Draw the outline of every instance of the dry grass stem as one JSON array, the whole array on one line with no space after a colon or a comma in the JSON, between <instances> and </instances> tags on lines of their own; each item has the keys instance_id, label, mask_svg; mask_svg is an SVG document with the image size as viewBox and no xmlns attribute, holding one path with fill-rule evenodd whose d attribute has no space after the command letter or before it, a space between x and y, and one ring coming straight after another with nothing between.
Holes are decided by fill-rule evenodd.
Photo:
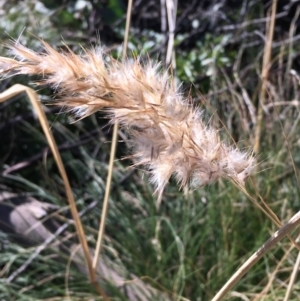
<instances>
[{"instance_id":1,"label":"dry grass stem","mask_svg":"<svg viewBox=\"0 0 300 301\"><path fill-rule=\"evenodd\" d=\"M234 286L251 268L258 261L274 247L280 241L286 236L294 229L300 224L300 211L293 216L290 220L277 231L257 250L238 270L227 282L222 288L214 297L211 301L220 301Z\"/></svg>"},{"instance_id":2,"label":"dry grass stem","mask_svg":"<svg viewBox=\"0 0 300 301\"><path fill-rule=\"evenodd\" d=\"M245 180L253 170L255 161L251 153L242 151L221 141L219 131L204 123L201 111L193 107L170 83L170 79L167 72L159 72L159 64L147 63L143 67L139 61L121 63L104 54L102 49L85 50L82 55L76 55L70 50L58 52L43 41L44 53L37 53L17 43L9 48L16 59L0 58L0 65L2 73L17 75L18 74L39 75L44 79L39 83L52 86L57 92L59 99L56 104L64 106L70 110L80 119L100 110L105 110L113 123L118 121L128 134L132 153L131 157L137 165L145 165L150 172L150 180L156 187L156 191L161 195L172 174L182 188L197 187L210 183L220 178L228 178L240 185L244 185Z\"/></svg>"},{"instance_id":3,"label":"dry grass stem","mask_svg":"<svg viewBox=\"0 0 300 301\"><path fill-rule=\"evenodd\" d=\"M293 244L284 254L280 261L270 275L268 275L268 280L267 284L265 284L262 291L256 294L256 296L250 301L261 301L265 298L272 287L272 286L276 280L277 275L280 269L286 260L288 260L288 256L289 257L291 252L294 248Z\"/></svg>"},{"instance_id":4,"label":"dry grass stem","mask_svg":"<svg viewBox=\"0 0 300 301\"><path fill-rule=\"evenodd\" d=\"M114 162L115 156L118 140L117 141L118 135L118 130L119 126L117 120L114 125L111 149L110 154L108 174L107 176L105 193L103 202L103 206L102 210L97 241L95 254L93 260L93 264L94 270L98 263L102 245L102 243L105 231L105 225L108 209L109 198L111 187L113 171ZM128 4L127 13L125 33L124 40L122 58L123 62L125 60L127 53L128 41L130 25L131 16L133 0L129 0Z\"/></svg>"},{"instance_id":5,"label":"dry grass stem","mask_svg":"<svg viewBox=\"0 0 300 301\"><path fill-rule=\"evenodd\" d=\"M103 296L104 300L108 300L105 293L101 288L97 282L95 273L93 268L88 246L85 236L82 224L78 213L73 195L67 175L59 152L54 138L49 128L50 128L45 114L36 92L30 88L19 84L17 84L5 91L0 94L0 103L21 93L26 93L30 101L38 116L39 120L48 142L50 148L52 152L59 171L63 180L65 188L66 194L70 207L71 212L73 217L78 237L83 250L84 255L88 268L91 283L93 284L99 294ZM8 280L12 280L18 273L26 268L27 264L26 262L22 267L13 274ZM48 242L45 240L45 244L41 245L37 250L37 252L41 252ZM13 61L9 59L5 59L4 64L8 63L12 63ZM28 264L31 262L31 256L28 260ZM32 259L38 253L34 253Z\"/></svg>"},{"instance_id":6,"label":"dry grass stem","mask_svg":"<svg viewBox=\"0 0 300 301\"><path fill-rule=\"evenodd\" d=\"M285 296L283 301L288 301L292 292L293 286L296 280L296 276L297 277L300 264L300 252L298 252L298 254L297 259L292 272L288 286Z\"/></svg>"},{"instance_id":7,"label":"dry grass stem","mask_svg":"<svg viewBox=\"0 0 300 301\"><path fill-rule=\"evenodd\" d=\"M165 5L166 3L167 16L169 31L169 36L167 48L166 61L166 66L170 66L172 62L172 68L174 69L176 68L175 61L173 58L175 56L174 47L175 30L176 26L176 22L177 4L177 0L166 0Z\"/></svg>"},{"instance_id":8,"label":"dry grass stem","mask_svg":"<svg viewBox=\"0 0 300 301\"><path fill-rule=\"evenodd\" d=\"M270 66L271 55L272 49L273 37L275 25L276 16L277 0L272 1L271 15L270 22L266 22L266 32L268 35L266 39L265 49L264 53L262 70L261 75L261 86L258 111L257 122L255 130L254 152L257 153L259 149L262 124L263 121L264 111L263 109L266 101L267 83Z\"/></svg>"}]
</instances>

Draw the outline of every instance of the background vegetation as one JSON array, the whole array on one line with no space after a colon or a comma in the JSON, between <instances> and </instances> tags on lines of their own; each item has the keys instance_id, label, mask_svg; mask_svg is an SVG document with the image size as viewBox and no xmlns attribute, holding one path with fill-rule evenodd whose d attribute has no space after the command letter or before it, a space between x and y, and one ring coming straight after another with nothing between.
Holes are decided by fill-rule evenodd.
<instances>
[{"instance_id":1,"label":"background vegetation","mask_svg":"<svg viewBox=\"0 0 300 301\"><path fill-rule=\"evenodd\" d=\"M298 172L300 164L299 71L299 1L278 1L273 41L264 103L261 107L263 58L266 51L265 43L268 39L266 25L270 23L270 9L272 1L205 1L178 1L174 44L176 67L173 71L184 92L193 99L195 106L204 107L206 120L221 128L225 140L233 139L242 148L252 148L255 143L255 132L259 123L259 111L262 106L262 126L257 154L259 166L247 184L250 199L231 183L223 181L190 192L185 196L172 181L164 193L161 207L156 210L156 199L144 171L129 169L130 161L121 158L126 154L126 143L121 140L118 146L107 223L104 253L119 266L157 288L189 300L210 300L242 263L278 228L256 205L263 200L276 214L283 223L300 209ZM43 38L52 45L60 47L63 42L76 52L81 52L81 47L102 46L116 57L120 57L125 26L127 2L121 0L53 1L47 0L5 1L0 1L0 36L2 45L13 38L36 50L41 48L36 36ZM68 207L65 198L63 184L36 117L25 97L19 96L0 105L0 163L1 167L0 186L1 191L25 192L40 200L55 204L64 209L64 215L68 216ZM70 125L70 115L60 114L60 108L47 106L47 116L65 164L79 211L97 200L97 205L82 217L90 246L94 246L102 207L109 156L111 130L101 112ZM15 242L3 232L0 243L0 300L95 300L99 297L86 277L74 267L67 269L66 262L57 259L64 255L50 245L21 273L10 284L6 281L32 254L36 248L27 248ZM255 265L226 297L231 300L283 300L297 255L297 250L288 239L280 242L276 248ZM135 0L133 6L128 55L129 59L139 56L144 60L152 59L161 61L165 66L169 29L163 1ZM16 82L31 85L26 77L1 80L2 92ZM298 276L289 300L300 300L300 280ZM45 88L38 91L43 102L51 99L53 91ZM69 225L70 240L75 236L74 229ZM1 55L6 55L2 46Z\"/></svg>"}]
</instances>

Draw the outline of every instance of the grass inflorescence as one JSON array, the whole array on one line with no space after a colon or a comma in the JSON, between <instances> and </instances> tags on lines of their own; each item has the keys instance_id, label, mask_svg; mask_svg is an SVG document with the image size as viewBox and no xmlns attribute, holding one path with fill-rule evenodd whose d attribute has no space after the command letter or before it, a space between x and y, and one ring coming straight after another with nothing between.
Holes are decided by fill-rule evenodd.
<instances>
[{"instance_id":1,"label":"grass inflorescence","mask_svg":"<svg viewBox=\"0 0 300 301\"><path fill-rule=\"evenodd\" d=\"M223 177L229 178L242 186L254 167L254 159L250 152L241 152L235 147L229 146L221 140L218 130L204 123L201 117L202 112L191 106L171 84L167 73L158 71L159 65L150 62L143 67L139 61L120 63L109 57L107 62L102 50L85 50L83 55L79 56L70 51L58 52L43 41L45 53L37 53L19 44L11 46L11 53L18 59L14 60L2 59L2 73L12 72L16 74L37 75L42 77L41 83L49 85L57 91L60 99L57 104L71 109L76 117L83 118L100 110L105 110L113 122L118 121L129 135L128 143L132 152L132 157L136 165L145 165L150 172L151 179L160 195L161 195L172 174L182 188L186 188L191 184L195 187L202 186Z\"/></svg>"}]
</instances>

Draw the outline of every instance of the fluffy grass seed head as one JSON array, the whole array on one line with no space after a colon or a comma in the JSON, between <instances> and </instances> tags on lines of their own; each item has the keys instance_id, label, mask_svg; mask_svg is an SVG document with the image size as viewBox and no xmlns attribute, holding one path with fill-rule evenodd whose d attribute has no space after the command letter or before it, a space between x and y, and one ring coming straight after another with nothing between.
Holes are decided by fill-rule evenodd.
<instances>
[{"instance_id":1,"label":"fluffy grass seed head","mask_svg":"<svg viewBox=\"0 0 300 301\"><path fill-rule=\"evenodd\" d=\"M192 107L182 95L172 87L167 72L159 72L159 65L149 62L143 66L137 61L128 61L123 64L106 55L101 49L86 50L80 55L74 54L71 50L63 51L57 51L43 41L44 53L37 53L17 43L10 47L10 52L14 59L0 58L0 69L3 74L16 74L39 75L42 80L39 84L49 85L57 91L59 98L58 104L71 109L77 118L81 119L100 110L105 110L113 123L118 120L122 127L127 132L133 160L135 165L143 165L149 170L151 182L155 185L157 191L160 195L172 175L173 175L182 189L190 186L202 186L222 178L228 178L240 185L244 185L244 181L252 173L255 163L252 153L242 151L221 141L218 130L204 123L201 111Z\"/></svg>"}]
</instances>

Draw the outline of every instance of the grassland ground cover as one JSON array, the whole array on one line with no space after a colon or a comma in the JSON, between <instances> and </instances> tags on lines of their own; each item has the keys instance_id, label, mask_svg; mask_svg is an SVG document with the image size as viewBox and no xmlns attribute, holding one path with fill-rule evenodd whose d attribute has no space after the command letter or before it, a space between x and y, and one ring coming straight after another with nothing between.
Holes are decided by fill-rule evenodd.
<instances>
[{"instance_id":1,"label":"grassland ground cover","mask_svg":"<svg viewBox=\"0 0 300 301\"><path fill-rule=\"evenodd\" d=\"M299 108L299 60L298 29L299 6L292 6L292 1L288 2L286 10L282 10L279 2L271 37L272 5L242 1L240 6L229 9L225 1L222 7L217 8L215 23L204 15L215 11L203 0L201 13L197 6L189 8L178 3L174 47L175 51L173 73L183 92L191 98L194 106L204 109L204 121L221 130L220 135L224 141L236 143L241 150L250 150L257 145L257 129L261 117L260 138L256 153L258 165L255 172L246 182L248 196L231 182L223 179L185 194L179 190L174 179L165 187L159 210L156 206L157 199L147 173L143 168L129 168L132 163L126 156L127 142L125 132L120 129L103 249L103 256L113 263L115 268L136 276L157 289L169 293L176 300L210 300L235 271L279 228L257 205L267 204L283 224L300 209L298 172L300 163ZM121 54L126 7L119 1L109 1L108 5L86 1L82 4L49 5L46 1L25 1L12 4L1 3L1 37L3 45L11 36L39 52L42 47L28 31L46 40L55 47L62 46L61 39L76 53L82 52L80 44L87 48L96 43L96 26L113 29L113 42L99 29L102 44L107 43L107 48L117 59ZM64 191L64 186L36 116L24 94L0 104L1 169L0 186L1 191L27 194L37 199L57 206L54 215L62 224L71 218ZM95 247L108 167L112 130L105 115L99 112L70 125L70 116L54 106L46 106L45 111L67 172L79 212L92 205L81 217L89 247ZM6 233L1 233L0 256L0 300L101 300L88 278L72 261L73 257L57 247L60 242L77 241L74 225L70 221L66 231L35 257L26 268L10 281L11 277L36 251L36 247L20 245ZM299 252L289 239L285 238L247 273L226 296L227 300L284 300L293 269ZM155 12L163 15L162 7L158 1L156 6L147 6L153 22L137 3L133 7L128 57L142 56L140 61L161 60L164 65L169 35L160 23L155 24ZM1 91L5 90L17 82L34 87L26 76L1 80ZM38 94L43 102L49 102L54 95L51 89L38 87ZM299 277L296 277L289 300L299 300L300 288ZM116 299L127 300L115 287L105 287ZM97 15L91 20L94 13L111 12L111 18L100 22ZM193 30L185 31L184 14L188 16ZM290 235L297 241L299 233L296 228ZM201 32L201 24L206 24L206 31ZM7 55L4 48L0 55ZM289 23L284 22L286 13Z\"/></svg>"}]
</instances>

